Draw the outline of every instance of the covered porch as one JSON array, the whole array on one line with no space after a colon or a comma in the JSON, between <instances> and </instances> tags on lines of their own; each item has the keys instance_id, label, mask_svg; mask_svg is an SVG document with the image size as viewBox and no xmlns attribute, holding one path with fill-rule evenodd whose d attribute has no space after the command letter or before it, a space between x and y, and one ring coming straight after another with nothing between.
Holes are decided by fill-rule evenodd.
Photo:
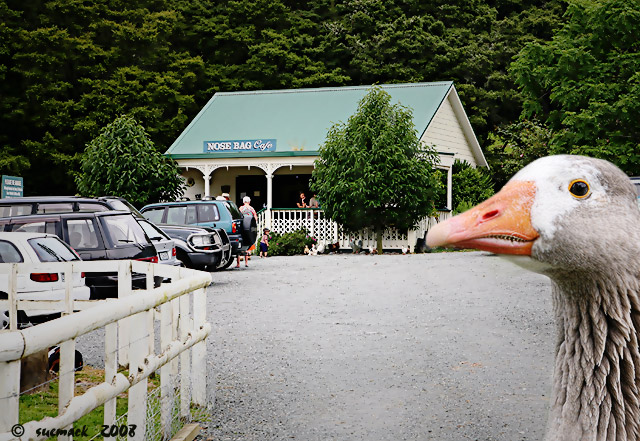
<instances>
[{"instance_id":1,"label":"covered porch","mask_svg":"<svg viewBox=\"0 0 640 441\"><path fill-rule=\"evenodd\" d=\"M363 247L375 246L375 233L371 231L362 231L356 235L349 235L343 232L339 225L326 217L323 210L300 209L295 206L299 193L304 191L310 199L309 182L317 155L310 155L305 152L296 152L285 157L263 157L259 159L246 157L222 158L213 158L205 160L183 159L178 161L188 184L184 196L192 200L212 198L228 193L231 200L240 206L244 196L249 196L253 207L259 212L258 231L265 227L280 234L304 228L321 243L330 244L340 243L340 248L350 248L352 240L361 240ZM445 207L440 210L436 218L422 219L415 230L405 232L389 229L384 233L383 248L400 250L406 248L413 250L417 239L423 237L430 224L449 217L452 203L452 167L454 160L454 154L440 153L439 169L446 173L447 198Z\"/></svg>"}]
</instances>

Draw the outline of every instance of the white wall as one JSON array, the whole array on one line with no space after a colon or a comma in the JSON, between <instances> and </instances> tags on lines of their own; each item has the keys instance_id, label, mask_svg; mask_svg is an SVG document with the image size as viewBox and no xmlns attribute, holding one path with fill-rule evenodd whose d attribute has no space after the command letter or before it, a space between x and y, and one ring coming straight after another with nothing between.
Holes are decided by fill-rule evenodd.
<instances>
[{"instance_id":1,"label":"white wall","mask_svg":"<svg viewBox=\"0 0 640 441\"><path fill-rule=\"evenodd\" d=\"M477 162L472 152L471 147L466 137L452 106L450 95L441 105L426 131L420 140L429 145L435 145L438 152L455 153L455 159L465 160L473 166L477 166Z\"/></svg>"}]
</instances>

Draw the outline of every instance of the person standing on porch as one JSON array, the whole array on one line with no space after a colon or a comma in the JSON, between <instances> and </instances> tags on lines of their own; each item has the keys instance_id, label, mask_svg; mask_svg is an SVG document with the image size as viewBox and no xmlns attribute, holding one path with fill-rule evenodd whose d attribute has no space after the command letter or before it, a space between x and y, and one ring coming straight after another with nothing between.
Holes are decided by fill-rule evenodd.
<instances>
[{"instance_id":1,"label":"person standing on porch","mask_svg":"<svg viewBox=\"0 0 640 441\"><path fill-rule=\"evenodd\" d=\"M317 195L314 193L311 199L310 199L308 207L310 208L317 209L319 208L319 204L317 199Z\"/></svg>"},{"instance_id":2,"label":"person standing on porch","mask_svg":"<svg viewBox=\"0 0 640 441\"><path fill-rule=\"evenodd\" d=\"M300 208L307 208L308 206L306 203L306 198L304 192L301 192L299 198L299 199L297 202L297 207Z\"/></svg>"},{"instance_id":3,"label":"person standing on porch","mask_svg":"<svg viewBox=\"0 0 640 441\"><path fill-rule=\"evenodd\" d=\"M243 205L239 209L240 213L244 216L249 215L253 215L256 221L258 220L256 211L250 204L251 200L249 196L245 196L243 199ZM249 252L251 248L249 250L245 251L244 255L245 259L245 267L248 267ZM237 256L237 263L236 268L240 268L240 253ZM252 245L253 248L256 245Z\"/></svg>"}]
</instances>

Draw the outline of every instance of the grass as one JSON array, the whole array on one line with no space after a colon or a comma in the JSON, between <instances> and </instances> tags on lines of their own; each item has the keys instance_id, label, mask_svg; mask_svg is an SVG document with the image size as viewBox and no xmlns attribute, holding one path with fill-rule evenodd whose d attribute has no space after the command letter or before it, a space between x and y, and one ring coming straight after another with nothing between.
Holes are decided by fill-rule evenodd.
<instances>
[{"instance_id":1,"label":"grass","mask_svg":"<svg viewBox=\"0 0 640 441\"><path fill-rule=\"evenodd\" d=\"M21 424L31 421L38 421L46 417L54 417L58 415L58 380L50 382L48 389L28 395L20 395L19 420ZM75 373L75 395L81 395L90 388L104 382L104 370L94 368L90 366L86 366L81 370ZM74 423L74 428L77 429L86 426L88 436L73 436L78 440L88 440L100 432L104 419L104 406L100 406ZM116 418L126 414L128 407L127 393L125 393L116 398ZM159 376L148 381L150 391L159 386ZM127 376L127 371L122 369L121 373ZM47 425L43 425L43 430Z\"/></svg>"}]
</instances>

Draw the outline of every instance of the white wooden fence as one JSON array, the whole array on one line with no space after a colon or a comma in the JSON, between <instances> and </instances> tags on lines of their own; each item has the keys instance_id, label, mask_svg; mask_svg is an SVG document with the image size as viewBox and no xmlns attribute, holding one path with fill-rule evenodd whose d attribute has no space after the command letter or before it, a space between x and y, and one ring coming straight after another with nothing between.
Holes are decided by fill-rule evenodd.
<instances>
[{"instance_id":1,"label":"white wooden fence","mask_svg":"<svg viewBox=\"0 0 640 441\"><path fill-rule=\"evenodd\" d=\"M363 248L376 247L375 231L363 230L356 234L347 234L342 231L339 224L326 217L323 210L303 209L281 209L275 208L270 210L263 210L258 215L258 231L260 235L264 227L268 227L272 231L280 234L301 229L306 229L312 237L316 238L319 243L332 244L339 243L341 249L351 248L351 242L361 240ZM450 211L439 211L436 217L427 217L421 220L415 229L407 232L402 232L392 228L385 230L383 234L383 249L396 249L409 248L412 252L417 238L422 238L431 225L450 218Z\"/></svg>"},{"instance_id":2,"label":"white wooden fence","mask_svg":"<svg viewBox=\"0 0 640 441\"><path fill-rule=\"evenodd\" d=\"M8 300L0 301L0 308L7 308L13 316L17 309L58 309L66 312L61 318L20 330L0 331L0 439L44 439L36 434L37 428L68 429L80 418L99 406L104 405L104 424L111 427L116 421L116 396L128 391L127 425L136 425L135 433L128 433L128 439L137 440L145 439L147 379L154 371L160 370L161 422L163 438L170 438L174 389L179 389L181 417L188 417L191 404L206 406L206 339L212 329L206 321L206 288L212 281L209 273L182 268L135 261L94 261L35 265L27 264L0 264L0 271L10 275ZM20 371L21 359L56 345L60 345L58 416L25 423L21 428L25 431L18 437L11 433L19 421ZM105 329L104 358L105 382L88 389L83 395L75 396L75 372L74 367L76 338L100 328ZM36 272L65 272L66 299L60 302L22 301L16 298L16 274ZM119 298L100 301L73 301L70 294L73 272L108 272L118 272ZM153 276L161 276L172 280L154 289L131 291L131 272L147 274L147 287L153 287ZM160 319L160 343L158 352L155 347L154 321ZM118 361L129 366L128 376L118 372ZM10 321L15 324L15 316Z\"/></svg>"}]
</instances>

